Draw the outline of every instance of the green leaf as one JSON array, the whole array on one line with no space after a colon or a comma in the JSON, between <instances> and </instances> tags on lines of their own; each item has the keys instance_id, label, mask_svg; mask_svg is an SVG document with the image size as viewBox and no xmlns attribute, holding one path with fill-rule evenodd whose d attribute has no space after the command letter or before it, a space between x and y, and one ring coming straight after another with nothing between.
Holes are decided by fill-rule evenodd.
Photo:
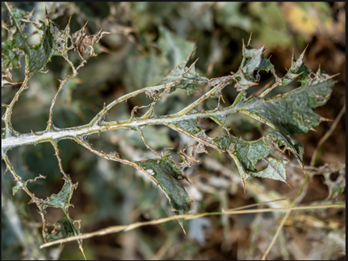
<instances>
[{"instance_id":1,"label":"green leaf","mask_svg":"<svg viewBox=\"0 0 348 261\"><path fill-rule=\"evenodd\" d=\"M249 177L257 173L255 166L258 161L262 159L266 158L271 150L271 145L262 139L255 141L246 141L241 138L237 138L232 136L213 139L213 140L218 147L223 150L227 150L230 156L232 157L236 164L240 175L242 179L243 186L245 187L246 181Z\"/></svg>"},{"instance_id":2,"label":"green leaf","mask_svg":"<svg viewBox=\"0 0 348 261\"><path fill-rule=\"evenodd\" d=\"M256 68L257 71L261 70L269 72L272 72L274 76L275 74L275 69L273 65L270 61L270 59L266 59L264 56L264 54L262 54L261 57L261 62L259 66L259 67Z\"/></svg>"},{"instance_id":3,"label":"green leaf","mask_svg":"<svg viewBox=\"0 0 348 261\"><path fill-rule=\"evenodd\" d=\"M213 116L209 118L216 122L219 126L223 127L224 129L228 131L228 129L225 123L225 121L227 117L225 115L221 116L219 115L215 115L217 116Z\"/></svg>"},{"instance_id":4,"label":"green leaf","mask_svg":"<svg viewBox=\"0 0 348 261\"><path fill-rule=\"evenodd\" d=\"M75 185L70 182L65 182L61 190L58 194L52 194L48 199L48 201L47 206L52 207L65 209L66 208L69 206L71 197L72 197L73 192L74 188L75 190L76 184Z\"/></svg>"},{"instance_id":5,"label":"green leaf","mask_svg":"<svg viewBox=\"0 0 348 261\"><path fill-rule=\"evenodd\" d=\"M267 134L260 140L249 142L229 136L214 140L220 149L227 150L236 163L244 184L247 179L251 176L268 177L285 181L285 166L283 161L277 161L266 159L271 149L272 145L284 152L288 150L294 154L302 167L303 161L303 144L292 137L295 134L305 133L319 124L322 118L313 111L313 109L326 103L330 97L334 83L329 76L320 72L320 70L315 74L310 73L310 69L303 66L303 53L297 61L293 58L292 65L290 71L297 74L302 72L300 80L302 86L287 93L266 99L262 94L258 97L252 97L246 98L246 91L241 91L230 108L235 111L243 113L269 126L275 130ZM274 70L265 61L262 66L262 58L256 49L245 49L242 65L244 66L239 71L240 73L245 67L250 74L256 69L267 69ZM260 172L256 172L255 165L261 158L269 163L267 169ZM242 83L238 89L248 88L244 83L241 76L236 84ZM292 79L289 75L280 80L279 86L284 85L284 79L286 78L292 81L297 76ZM252 59L256 59L255 63ZM246 66L250 64L250 68Z\"/></svg>"},{"instance_id":6,"label":"green leaf","mask_svg":"<svg viewBox=\"0 0 348 261\"><path fill-rule=\"evenodd\" d=\"M289 134L284 133L284 129L283 131L274 130L266 135L264 139L266 143L271 143L278 148L284 146L283 152L286 150L290 150L297 158L299 161L301 165L303 161L303 153L304 149L302 143L296 140Z\"/></svg>"},{"instance_id":7,"label":"green leaf","mask_svg":"<svg viewBox=\"0 0 348 261\"><path fill-rule=\"evenodd\" d=\"M269 147L262 139L257 141L246 141L241 138L237 138L232 136L230 136L221 138L213 139L216 143L220 149L225 150L229 149L236 156L243 166L244 169L249 172L250 171L255 172L255 165L257 161L266 157L267 157L271 149Z\"/></svg>"},{"instance_id":8,"label":"green leaf","mask_svg":"<svg viewBox=\"0 0 348 261\"><path fill-rule=\"evenodd\" d=\"M161 26L159 27L160 33L160 38L158 42L159 46L160 46L164 56L166 56L168 60L172 67L176 66L163 80L153 86L167 84L173 83L178 80L180 82L171 88L171 92L178 88L185 89L189 94L195 91L200 90L208 83L208 79L199 75L196 71L195 66L195 61L190 67L186 67L187 63L194 51L194 44L190 42L184 40L175 35L168 30ZM189 55L185 57L190 51Z\"/></svg>"},{"instance_id":9,"label":"green leaf","mask_svg":"<svg viewBox=\"0 0 348 261\"><path fill-rule=\"evenodd\" d=\"M298 149L298 146L303 145L294 139L287 140L277 131L273 131L264 137L256 141L246 141L241 138L237 138L232 136L228 136L220 138L212 139L220 149L228 151L229 155L233 158L237 166L240 175L242 179L243 186L245 186L247 178L254 177L269 178L286 182L286 169L285 165L288 161L281 160L277 160L268 156L273 146L279 147L280 146L285 145L287 149L291 150L295 155L299 157L302 163L303 146ZM262 171L256 171L255 166L259 160L263 160L268 163L268 167ZM298 142L293 146L289 146L293 142Z\"/></svg>"},{"instance_id":10,"label":"green leaf","mask_svg":"<svg viewBox=\"0 0 348 261\"><path fill-rule=\"evenodd\" d=\"M288 162L284 160L277 160L273 158L268 158L263 160L268 163L268 164L267 168L261 171L253 173L252 176L255 177L266 178L276 180L278 180L286 183L286 165Z\"/></svg>"},{"instance_id":11,"label":"green leaf","mask_svg":"<svg viewBox=\"0 0 348 261\"><path fill-rule=\"evenodd\" d=\"M73 222L70 218L66 217L61 220L57 221L54 225L55 225L55 229L50 233L52 234L47 234L46 237L47 241L57 240L63 238L71 236L79 235L78 234L73 224Z\"/></svg>"},{"instance_id":12,"label":"green leaf","mask_svg":"<svg viewBox=\"0 0 348 261\"><path fill-rule=\"evenodd\" d=\"M237 82L234 87L239 91L247 90L251 86L256 85L258 80L255 80L253 75L255 71L259 71L261 70L269 72L269 71L274 75L276 79L278 78L275 72L274 66L271 64L270 60L265 58L263 53L265 49L264 46L258 49L254 49L250 46L245 46L243 43L243 59L241 63L240 69L238 70L235 75Z\"/></svg>"},{"instance_id":13,"label":"green leaf","mask_svg":"<svg viewBox=\"0 0 348 261\"><path fill-rule=\"evenodd\" d=\"M282 84L285 85L290 84L296 77L300 76L300 78L299 79L303 86L304 85L307 83L308 76L310 73L310 69L305 66L304 65L303 61L304 55L306 50L304 50L300 56L298 60L296 60L294 55L293 53L292 59L291 66L287 73L282 79Z\"/></svg>"},{"instance_id":14,"label":"green leaf","mask_svg":"<svg viewBox=\"0 0 348 261\"><path fill-rule=\"evenodd\" d=\"M14 196L24 185L25 184L21 181L17 181L16 184L12 189L12 192Z\"/></svg>"},{"instance_id":15,"label":"green leaf","mask_svg":"<svg viewBox=\"0 0 348 261\"><path fill-rule=\"evenodd\" d=\"M205 87L209 80L206 78L199 75L196 71L195 66L195 61L190 67L186 67L187 63L194 51L194 49L190 54L173 69L165 78L153 86L164 85L164 84L168 85L173 84L177 82L173 87L172 85L170 92L174 92L176 88L185 89L189 95L193 92L198 91Z\"/></svg>"},{"instance_id":16,"label":"green leaf","mask_svg":"<svg viewBox=\"0 0 348 261\"><path fill-rule=\"evenodd\" d=\"M65 55L67 48L69 31L69 24L64 31L59 30L53 22L47 17L46 22L33 18L30 13L10 6L10 16L12 20L12 24L9 28L9 40L3 43L2 44L2 54L6 61L11 63L13 69L20 66L18 59L21 55L18 49L25 53L26 61L26 71L31 75L36 72L43 69L45 67L46 63L50 61L52 55ZM22 20L30 21L30 23L34 24L37 29L37 33L39 36L39 41L36 45L32 46L28 43L29 39L35 34L28 35L23 31Z\"/></svg>"},{"instance_id":17,"label":"green leaf","mask_svg":"<svg viewBox=\"0 0 348 261\"><path fill-rule=\"evenodd\" d=\"M202 131L202 128L198 127L195 119L191 119L193 120L185 120L179 121L173 125L180 127L178 128L180 128L193 135L195 135Z\"/></svg>"},{"instance_id":18,"label":"green leaf","mask_svg":"<svg viewBox=\"0 0 348 261\"><path fill-rule=\"evenodd\" d=\"M137 162L137 165L145 170L154 177L162 191L163 191L169 200L175 214L179 215L185 213L191 200L182 185L177 181L185 178L184 174L180 171L176 165L176 163L169 159L169 155L165 155L162 159L151 159L141 162ZM182 226L182 222L180 219L179 222Z\"/></svg>"},{"instance_id":19,"label":"green leaf","mask_svg":"<svg viewBox=\"0 0 348 261\"><path fill-rule=\"evenodd\" d=\"M244 73L251 74L261 65L262 58L262 54L263 54L265 48L263 47L262 47L259 49L254 49L248 46L243 45L243 59L241 63L241 66Z\"/></svg>"},{"instance_id":20,"label":"green leaf","mask_svg":"<svg viewBox=\"0 0 348 261\"><path fill-rule=\"evenodd\" d=\"M26 67L29 74L34 72L43 68L50 58L51 56L52 42L47 32L47 26L41 21L35 21L40 25L39 29L42 34L40 38L40 43L35 46L29 46L28 42L28 36L22 30L21 19L25 19L29 20L31 17L30 13L16 8L10 8L10 12L14 25L15 29L12 29L16 32L9 38L12 38L12 48L18 48L23 51L26 55Z\"/></svg>"},{"instance_id":21,"label":"green leaf","mask_svg":"<svg viewBox=\"0 0 348 261\"><path fill-rule=\"evenodd\" d=\"M244 74L242 70L240 68L236 74L235 73L236 78L236 82L237 81L234 87L238 90L236 91L241 91L246 90L250 87L257 84L253 81L253 76L249 76L248 74Z\"/></svg>"},{"instance_id":22,"label":"green leaf","mask_svg":"<svg viewBox=\"0 0 348 261\"><path fill-rule=\"evenodd\" d=\"M315 78L310 78L309 74L306 79L307 84L285 94L267 99L256 97L245 98L245 92L240 93L232 106L236 108L241 108L239 111L252 117L266 124L275 129L282 129L282 133L293 135L307 132L312 128L317 126L321 122L321 117L313 111L313 109L326 103L330 97L334 83L335 82L328 77L317 74Z\"/></svg>"},{"instance_id":23,"label":"green leaf","mask_svg":"<svg viewBox=\"0 0 348 261\"><path fill-rule=\"evenodd\" d=\"M310 86L306 85L300 88L294 90L284 95L283 96L288 103L292 108L291 113L287 112L291 115L291 119L287 125L289 132L293 134L298 133L306 133L310 129L318 126L322 118L312 110L315 108L324 105L328 100L330 98L334 81L330 79L318 83Z\"/></svg>"},{"instance_id":24,"label":"green leaf","mask_svg":"<svg viewBox=\"0 0 348 261\"><path fill-rule=\"evenodd\" d=\"M1 52L3 57L2 58L2 67L5 68L9 67L10 70L17 68L19 68L21 65L19 59L19 58L25 54L22 53L21 55L21 52L19 50L15 51L13 50L14 46L13 45L13 41L7 41L1 43L2 48Z\"/></svg>"}]
</instances>

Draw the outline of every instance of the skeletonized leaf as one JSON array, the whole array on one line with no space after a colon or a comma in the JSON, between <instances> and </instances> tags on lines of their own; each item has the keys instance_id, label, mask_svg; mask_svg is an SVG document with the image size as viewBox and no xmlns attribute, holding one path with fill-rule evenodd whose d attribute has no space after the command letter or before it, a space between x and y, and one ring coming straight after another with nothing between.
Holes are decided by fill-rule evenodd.
<instances>
[{"instance_id":1,"label":"skeletonized leaf","mask_svg":"<svg viewBox=\"0 0 348 261\"><path fill-rule=\"evenodd\" d=\"M55 229L49 234L46 235L47 242L48 241L57 240L63 238L71 236L74 236L78 234L73 224L73 222L70 218L66 217L65 217L61 220L57 221L54 225L55 225Z\"/></svg>"},{"instance_id":2,"label":"skeletonized leaf","mask_svg":"<svg viewBox=\"0 0 348 261\"><path fill-rule=\"evenodd\" d=\"M17 48L25 53L26 59L26 71L31 74L39 70L43 69L46 64L49 60L51 56L52 47L53 41L52 37L49 32L47 25L43 22L32 17L31 13L18 9L14 7L10 7L9 12L12 20L12 24L9 28L9 39L6 43L6 46L12 50L15 48ZM31 21L38 29L37 33L39 36L39 43L34 46L30 46L28 42L29 38L33 35L28 35L23 31L22 20Z\"/></svg>"},{"instance_id":3,"label":"skeletonized leaf","mask_svg":"<svg viewBox=\"0 0 348 261\"><path fill-rule=\"evenodd\" d=\"M61 208L63 209L69 206L71 197L72 197L73 192L74 188L75 190L76 184L75 185L70 182L65 182L61 190L58 194L52 194L48 199L47 207L48 206L50 207Z\"/></svg>"},{"instance_id":4,"label":"skeletonized leaf","mask_svg":"<svg viewBox=\"0 0 348 261\"><path fill-rule=\"evenodd\" d=\"M21 181L17 181L16 184L12 189L12 192L14 196L24 185L25 184Z\"/></svg>"}]
</instances>

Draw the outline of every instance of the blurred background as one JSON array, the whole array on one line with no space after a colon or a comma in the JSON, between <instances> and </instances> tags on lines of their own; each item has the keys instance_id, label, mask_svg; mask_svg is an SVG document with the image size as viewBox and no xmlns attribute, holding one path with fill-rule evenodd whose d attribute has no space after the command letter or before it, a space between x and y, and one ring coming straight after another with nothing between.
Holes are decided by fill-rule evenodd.
<instances>
[{"instance_id":1,"label":"blurred background","mask_svg":"<svg viewBox=\"0 0 348 261\"><path fill-rule=\"evenodd\" d=\"M54 111L53 123L60 128L87 124L106 104L127 93L159 82L197 46L192 61L199 57L196 67L200 74L209 78L224 76L237 71L242 57L242 39L247 42L252 32L251 45L256 48L266 45L266 57L270 56L279 77L283 76L290 67L292 51L298 57L308 44L304 64L315 72L319 69L330 75L339 73L331 98L326 105L315 110L320 116L334 120L345 104L346 58L346 2L277 3L205 2L179 3L115 2L51 2L47 3L17 2L11 4L28 12L35 8L34 17L45 20L45 4L52 20L63 30L71 16L71 32L78 31L88 20L87 31L95 35L101 28L112 33L106 36L94 47L98 57L91 57L75 78L67 83L58 98ZM183 222L188 235L183 234L181 227L174 221L84 240L84 250L88 259L260 259L270 243L285 213L272 213L206 217ZM81 232L86 233L111 226L151 220L172 215L165 195L132 168L100 158L72 141L60 141L59 146L63 167L79 185L72 198L70 212L71 219L81 220ZM219 211L282 198L295 196L305 176L295 161L288 164L288 181L292 189L277 181L255 178L248 183L244 192L236 167L229 157L210 150L210 155L200 154L199 163L185 172L191 182L182 182L193 201L190 213ZM292 212L267 259L345 259L345 211L340 208ZM40 219L34 204L28 205L29 197L21 191L12 197L13 177L8 173L2 176L2 259L40 258L55 259L84 259L76 242L41 250L37 247L42 243ZM345 115L320 150L320 157L301 197L301 205L326 204L345 201ZM72 71L62 57L55 57L47 64L48 74L37 73L29 82L29 89L23 93L13 111L13 128L22 133L45 130L50 105L59 85L58 79L62 79ZM26 180L42 174L47 178L27 185L37 196L46 197L61 190L63 182L51 144L40 144L36 146L17 147L8 154L17 173ZM135 160L151 158L155 155L147 150L139 136L124 129L90 136L92 146L105 152L116 151L124 158ZM143 131L148 144L157 151L174 147L173 154L193 142L166 127L148 126ZM263 133L264 127L259 123L244 116L236 115L227 123L233 134L247 140L257 140ZM156 115L175 113L197 98L199 93L187 96L185 91L177 90L156 106ZM295 137L304 144L304 161L307 166L319 141L331 127L332 121L321 122L315 130ZM150 100L144 95L140 95L114 107L107 116L109 121L127 119L133 106L147 105ZM19 87L2 88L2 103L9 103ZM47 209L49 224L64 218L62 210ZM238 93L232 88L226 88L223 92L226 107L232 103ZM249 90L254 92L273 81L273 76L262 72L260 85ZM211 137L216 133L216 125L203 119L200 123ZM13 72L13 81L23 81L23 67ZM77 66L81 59L71 51L68 58ZM285 92L300 86L294 82L278 92ZM2 23L6 23L6 8L2 2ZM273 202L270 207L281 207L284 202ZM2 40L6 33L2 28ZM6 170L2 161L2 173Z\"/></svg>"}]
</instances>

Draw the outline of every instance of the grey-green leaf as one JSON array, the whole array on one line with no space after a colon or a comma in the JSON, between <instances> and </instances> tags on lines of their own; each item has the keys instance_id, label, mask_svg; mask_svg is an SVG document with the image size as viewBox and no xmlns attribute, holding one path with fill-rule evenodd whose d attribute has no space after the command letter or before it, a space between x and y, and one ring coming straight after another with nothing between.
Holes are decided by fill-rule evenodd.
<instances>
[{"instance_id":1,"label":"grey-green leaf","mask_svg":"<svg viewBox=\"0 0 348 261\"><path fill-rule=\"evenodd\" d=\"M176 84L172 86L170 91L173 92L177 88L185 89L188 94L202 89L207 85L209 81L207 78L200 76L198 72L196 72L195 66L195 62L188 67L186 67L187 64L194 51L194 50L184 59L162 80L153 86L164 85L169 85L173 84L177 82Z\"/></svg>"},{"instance_id":2,"label":"grey-green leaf","mask_svg":"<svg viewBox=\"0 0 348 261\"><path fill-rule=\"evenodd\" d=\"M155 178L158 183L160 188L165 194L169 200L175 214L179 215L185 213L191 200L183 187L178 180L180 179L184 179L185 177L181 171L177 168L175 162L168 159L168 155L160 159L150 159L143 162L137 162L137 165L145 170ZM182 224L182 223L179 219L179 223Z\"/></svg>"},{"instance_id":3,"label":"grey-green leaf","mask_svg":"<svg viewBox=\"0 0 348 261\"><path fill-rule=\"evenodd\" d=\"M254 177L267 178L275 180L278 180L286 183L286 165L288 162L284 160L278 160L269 157L269 158L263 160L268 163L268 164L267 168L261 171L252 173L253 178Z\"/></svg>"},{"instance_id":4,"label":"grey-green leaf","mask_svg":"<svg viewBox=\"0 0 348 261\"><path fill-rule=\"evenodd\" d=\"M72 197L73 191L74 190L76 185L72 184L72 182L65 182L61 190L58 194L52 194L48 199L47 207L48 206L50 207L61 208L63 209L69 206L71 197Z\"/></svg>"},{"instance_id":5,"label":"grey-green leaf","mask_svg":"<svg viewBox=\"0 0 348 261\"><path fill-rule=\"evenodd\" d=\"M17 181L16 184L12 189L13 195L14 195L23 187L24 183L21 181Z\"/></svg>"},{"instance_id":6,"label":"grey-green leaf","mask_svg":"<svg viewBox=\"0 0 348 261\"><path fill-rule=\"evenodd\" d=\"M48 18L45 23L32 17L30 13L14 7L10 7L10 15L14 24L9 27L9 40L1 45L4 50L2 52L3 56L11 63L13 68L19 67L19 57L18 50L23 51L26 57L26 71L31 75L36 72L43 69L45 67L46 63L50 61L52 55L65 55L66 51L67 51L68 37L70 30L68 25L64 31L59 30L58 27ZM36 24L37 29L37 33L39 36L39 42L32 47L28 42L29 38L35 34L29 35L24 33L21 23L22 19L30 20L32 24Z\"/></svg>"},{"instance_id":7,"label":"grey-green leaf","mask_svg":"<svg viewBox=\"0 0 348 261\"><path fill-rule=\"evenodd\" d=\"M78 234L73 224L73 222L70 218L66 217L61 220L57 221L55 224L56 229L55 230L55 234L51 233L52 234L47 234L46 237L47 241L57 240L63 238L71 236L74 236Z\"/></svg>"}]
</instances>

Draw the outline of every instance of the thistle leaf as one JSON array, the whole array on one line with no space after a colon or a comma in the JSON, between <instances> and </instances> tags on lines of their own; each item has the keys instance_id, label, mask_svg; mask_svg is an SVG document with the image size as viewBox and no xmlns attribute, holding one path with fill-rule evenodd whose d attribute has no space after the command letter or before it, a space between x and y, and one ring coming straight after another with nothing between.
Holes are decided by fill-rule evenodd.
<instances>
[{"instance_id":1,"label":"thistle leaf","mask_svg":"<svg viewBox=\"0 0 348 261\"><path fill-rule=\"evenodd\" d=\"M47 206L52 207L65 209L66 208L69 206L71 197L72 197L73 192L74 188L75 190L76 184L75 185L70 182L65 182L61 190L58 194L52 194L48 199L48 201Z\"/></svg>"},{"instance_id":2,"label":"thistle leaf","mask_svg":"<svg viewBox=\"0 0 348 261\"><path fill-rule=\"evenodd\" d=\"M173 212L178 215L185 213L188 207L188 205L191 201L187 193L183 187L178 181L185 178L183 174L178 168L174 162L168 158L169 154L161 159L151 159L141 162L137 162L137 165L141 167L155 178L160 188L168 198L170 203L172 207ZM182 221L178 220L181 225L182 225Z\"/></svg>"},{"instance_id":3,"label":"thistle leaf","mask_svg":"<svg viewBox=\"0 0 348 261\"><path fill-rule=\"evenodd\" d=\"M266 178L276 180L278 180L286 183L286 165L288 162L284 160L277 160L273 158L268 158L263 160L268 163L268 164L267 168L261 171L253 173L252 177L253 176L255 177Z\"/></svg>"}]
</instances>

